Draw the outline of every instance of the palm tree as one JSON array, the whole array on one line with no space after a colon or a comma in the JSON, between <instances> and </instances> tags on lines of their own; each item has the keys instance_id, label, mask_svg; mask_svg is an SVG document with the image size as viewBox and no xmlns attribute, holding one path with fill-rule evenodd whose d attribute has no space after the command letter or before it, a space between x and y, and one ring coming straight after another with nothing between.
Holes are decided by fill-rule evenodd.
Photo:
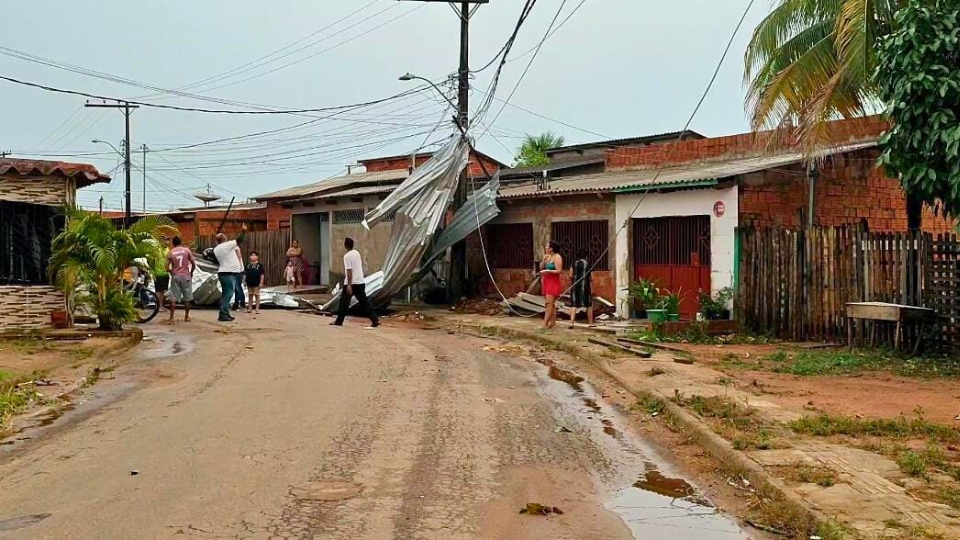
<instances>
[{"instance_id":1,"label":"palm tree","mask_svg":"<svg viewBox=\"0 0 960 540\"><path fill-rule=\"evenodd\" d=\"M564 142L564 138L551 132L546 132L537 136L526 134L525 139L519 149L519 154L516 159L515 167L519 167L542 166L547 164L551 161L547 155L547 150L563 146Z\"/></svg>"},{"instance_id":2,"label":"palm tree","mask_svg":"<svg viewBox=\"0 0 960 540\"><path fill-rule=\"evenodd\" d=\"M891 31L895 13L907 0L777 0L778 4L755 30L745 56L745 77L748 87L747 106L754 129L788 129L791 136L796 136L807 151L829 140L825 125L832 120L866 115L878 108L877 90L872 78L877 65L876 52L880 40Z\"/></svg>"},{"instance_id":3,"label":"palm tree","mask_svg":"<svg viewBox=\"0 0 960 540\"><path fill-rule=\"evenodd\" d=\"M134 320L133 297L123 289L123 274L125 269L135 265L135 260L142 258L151 263L164 256L160 236L177 234L172 221L164 216L146 216L127 229L119 230L108 220L97 214L68 208L65 229L53 240L51 260L47 270L54 282L67 296L69 311L80 305L86 305L98 316L100 328L106 330L122 328L123 323Z\"/></svg>"}]
</instances>

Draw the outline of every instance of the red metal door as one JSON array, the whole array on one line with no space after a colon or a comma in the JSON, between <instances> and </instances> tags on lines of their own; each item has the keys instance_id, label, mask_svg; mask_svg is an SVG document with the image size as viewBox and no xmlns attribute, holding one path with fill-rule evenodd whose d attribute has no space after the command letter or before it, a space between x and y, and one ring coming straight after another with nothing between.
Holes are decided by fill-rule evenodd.
<instances>
[{"instance_id":1,"label":"red metal door","mask_svg":"<svg viewBox=\"0 0 960 540\"><path fill-rule=\"evenodd\" d=\"M656 218L634 219L633 255L635 279L645 279L653 281L660 288L680 295L680 314L685 318L693 318L699 310L698 290L710 291L710 216L685 216Z\"/></svg>"}]
</instances>

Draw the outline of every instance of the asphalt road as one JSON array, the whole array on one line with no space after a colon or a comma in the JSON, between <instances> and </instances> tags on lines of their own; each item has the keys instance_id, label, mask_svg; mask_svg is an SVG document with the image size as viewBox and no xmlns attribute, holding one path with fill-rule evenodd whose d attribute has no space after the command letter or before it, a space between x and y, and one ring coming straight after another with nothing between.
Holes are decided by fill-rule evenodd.
<instances>
[{"instance_id":1,"label":"asphalt road","mask_svg":"<svg viewBox=\"0 0 960 540\"><path fill-rule=\"evenodd\" d=\"M363 320L352 320L343 328L329 327L326 319L300 313L272 311L225 326L213 322L215 312L196 312L195 322L170 328L150 324L150 340L136 348L122 367L77 398L77 407L25 442L0 447L0 538L329 538L333 539L456 538L610 538L745 539L731 522L708 507L682 497L696 490L676 480L633 488L635 482L656 469L671 474L655 453L621 426L618 416L588 387L495 342L390 322L377 330L365 330ZM559 508L563 515L529 516L518 511L533 502Z\"/></svg>"}]
</instances>

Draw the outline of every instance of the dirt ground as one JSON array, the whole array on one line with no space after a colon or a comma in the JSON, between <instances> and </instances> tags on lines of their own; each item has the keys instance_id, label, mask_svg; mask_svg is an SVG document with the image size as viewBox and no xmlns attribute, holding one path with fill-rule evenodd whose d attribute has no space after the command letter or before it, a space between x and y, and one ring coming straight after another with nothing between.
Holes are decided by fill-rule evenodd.
<instances>
[{"instance_id":1,"label":"dirt ground","mask_svg":"<svg viewBox=\"0 0 960 540\"><path fill-rule=\"evenodd\" d=\"M824 376L801 376L783 373L775 373L768 370L732 369L723 362L724 356L733 355L746 365L780 351L800 351L797 344L785 343L770 345L701 345L681 344L675 345L686 350L698 361L724 372L741 388L750 389L785 408L800 414L813 411L868 418L895 418L902 415L912 419L919 412L930 421L953 424L960 415L960 380L953 378L926 379L900 376L887 371L864 371L859 373Z\"/></svg>"},{"instance_id":2,"label":"dirt ground","mask_svg":"<svg viewBox=\"0 0 960 540\"><path fill-rule=\"evenodd\" d=\"M206 538L553 538L562 539L673 538L687 540L754 538L706 500L728 507L707 484L686 476L672 463L686 461L686 454L655 448L620 409L618 393L595 388L540 363L527 352L430 325L429 321L384 319L384 327L369 332L363 320L350 320L344 328L329 327L327 318L272 310L255 319L240 314L237 324L213 324L215 313L200 311L192 324L151 328L149 337L106 379L80 393L73 408L42 429L20 433L14 444L0 447L0 538L160 538L188 536ZM530 502L561 509L544 515L520 514Z\"/></svg>"}]
</instances>

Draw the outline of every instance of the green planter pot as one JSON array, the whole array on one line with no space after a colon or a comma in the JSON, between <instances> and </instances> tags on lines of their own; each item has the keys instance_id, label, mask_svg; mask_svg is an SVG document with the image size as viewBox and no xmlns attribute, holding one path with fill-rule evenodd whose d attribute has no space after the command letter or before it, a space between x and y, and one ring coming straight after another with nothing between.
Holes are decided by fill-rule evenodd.
<instances>
[{"instance_id":1,"label":"green planter pot","mask_svg":"<svg viewBox=\"0 0 960 540\"><path fill-rule=\"evenodd\" d=\"M675 322L680 321L680 316L681 315L673 313L675 314L667 314L666 316L668 321Z\"/></svg>"},{"instance_id":2,"label":"green planter pot","mask_svg":"<svg viewBox=\"0 0 960 540\"><path fill-rule=\"evenodd\" d=\"M666 310L662 309L647 309L647 317L653 322L665 322L667 319L667 315Z\"/></svg>"}]
</instances>

